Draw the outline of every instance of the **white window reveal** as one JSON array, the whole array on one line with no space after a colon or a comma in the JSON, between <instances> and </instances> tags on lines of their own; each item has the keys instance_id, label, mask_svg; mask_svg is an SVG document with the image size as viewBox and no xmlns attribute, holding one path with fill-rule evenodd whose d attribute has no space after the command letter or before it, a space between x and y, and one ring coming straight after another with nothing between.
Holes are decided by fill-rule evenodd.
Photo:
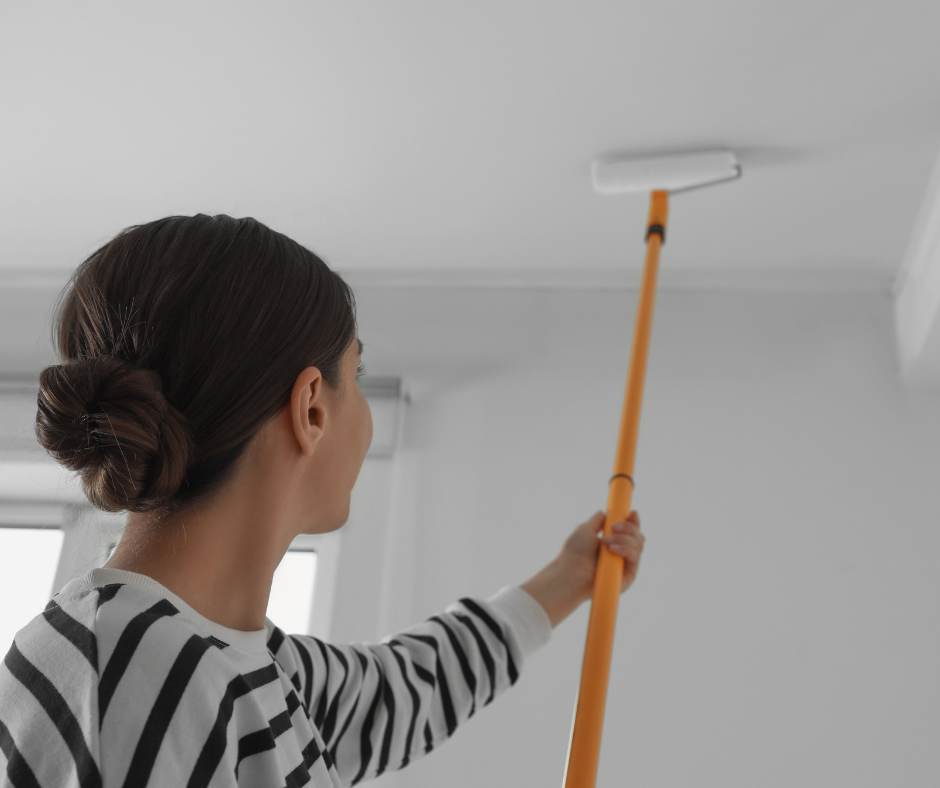
<instances>
[{"instance_id":1,"label":"white window reveal","mask_svg":"<svg viewBox=\"0 0 940 788\"><path fill-rule=\"evenodd\" d=\"M0 598L4 599L0 607L0 653L5 654L13 641L15 633L41 612L52 595L52 589L62 547L64 534L60 527L19 527L12 525L0 525Z\"/></svg>"},{"instance_id":2,"label":"white window reveal","mask_svg":"<svg viewBox=\"0 0 940 788\"><path fill-rule=\"evenodd\" d=\"M324 640L329 640L332 617L341 530L328 533L311 535L306 533L295 537L274 574L267 612L268 618L287 634L308 634Z\"/></svg>"},{"instance_id":3,"label":"white window reveal","mask_svg":"<svg viewBox=\"0 0 940 788\"><path fill-rule=\"evenodd\" d=\"M315 595L315 581L317 566L317 553L311 549L290 549L284 556L274 573L267 611L267 615L280 629L289 634L309 634L311 614Z\"/></svg>"}]
</instances>

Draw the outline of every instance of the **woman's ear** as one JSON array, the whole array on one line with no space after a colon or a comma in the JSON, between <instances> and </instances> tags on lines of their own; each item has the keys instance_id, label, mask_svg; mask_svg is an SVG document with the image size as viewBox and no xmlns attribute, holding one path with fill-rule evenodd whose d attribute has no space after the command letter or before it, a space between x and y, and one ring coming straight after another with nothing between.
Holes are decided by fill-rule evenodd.
<instances>
[{"instance_id":1,"label":"woman's ear","mask_svg":"<svg viewBox=\"0 0 940 788\"><path fill-rule=\"evenodd\" d=\"M322 438L326 412L323 406L322 398L324 393L322 376L316 367L306 367L297 377L292 390L290 406L291 418L294 435L304 456L312 456L318 441Z\"/></svg>"}]
</instances>

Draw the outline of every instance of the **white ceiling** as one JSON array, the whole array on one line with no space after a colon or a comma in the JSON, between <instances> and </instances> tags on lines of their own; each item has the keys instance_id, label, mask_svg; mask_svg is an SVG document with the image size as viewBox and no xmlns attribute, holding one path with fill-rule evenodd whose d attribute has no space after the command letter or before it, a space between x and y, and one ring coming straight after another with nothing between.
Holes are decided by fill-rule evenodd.
<instances>
[{"instance_id":1,"label":"white ceiling","mask_svg":"<svg viewBox=\"0 0 940 788\"><path fill-rule=\"evenodd\" d=\"M589 165L598 154L667 152L719 146L736 150L744 167L744 179L674 199L664 267L682 271L815 271L892 280L899 270L940 142L939 46L940 3L905 1L794 0L786 3L715 0L436 3L407 1L391 3L186 3L4 4L0 10L0 89L3 101L0 268L63 271L123 227L170 214L204 212L254 216L299 240L342 271L410 269L589 273L640 267L646 202L642 196L600 196L591 189Z\"/></svg>"}]
</instances>

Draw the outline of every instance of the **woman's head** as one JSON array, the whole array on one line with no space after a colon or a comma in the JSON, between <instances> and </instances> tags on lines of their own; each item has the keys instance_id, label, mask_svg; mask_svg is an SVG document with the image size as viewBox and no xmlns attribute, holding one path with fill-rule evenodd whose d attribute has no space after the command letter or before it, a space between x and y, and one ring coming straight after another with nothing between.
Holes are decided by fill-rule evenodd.
<instances>
[{"instance_id":1,"label":"woman's head","mask_svg":"<svg viewBox=\"0 0 940 788\"><path fill-rule=\"evenodd\" d=\"M79 265L57 306L54 340L61 363L41 372L36 431L40 443L63 465L81 474L87 497L100 510L170 513L209 498L225 485L255 434L289 403L297 376L308 367L317 367L330 395L340 406L352 395L357 407L365 404L360 391L351 392L345 371L350 357L359 348L354 295L346 283L312 252L254 219L202 215L174 216L126 229Z\"/></svg>"}]
</instances>

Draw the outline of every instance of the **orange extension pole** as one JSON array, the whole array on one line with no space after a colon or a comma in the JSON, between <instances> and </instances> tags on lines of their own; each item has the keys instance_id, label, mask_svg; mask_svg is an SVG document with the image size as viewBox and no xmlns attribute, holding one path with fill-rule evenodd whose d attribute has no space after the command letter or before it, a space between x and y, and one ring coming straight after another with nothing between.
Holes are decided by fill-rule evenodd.
<instances>
[{"instance_id":1,"label":"orange extension pole","mask_svg":"<svg viewBox=\"0 0 940 788\"><path fill-rule=\"evenodd\" d=\"M602 544L599 552L579 690L568 750L564 788L595 788L617 612L623 573L623 558L612 553ZM635 457L658 273L659 256L668 216L668 191L652 191L647 233L647 251L633 342L632 352L613 475L611 479L603 535L612 535L611 525L626 519L631 510Z\"/></svg>"}]
</instances>

